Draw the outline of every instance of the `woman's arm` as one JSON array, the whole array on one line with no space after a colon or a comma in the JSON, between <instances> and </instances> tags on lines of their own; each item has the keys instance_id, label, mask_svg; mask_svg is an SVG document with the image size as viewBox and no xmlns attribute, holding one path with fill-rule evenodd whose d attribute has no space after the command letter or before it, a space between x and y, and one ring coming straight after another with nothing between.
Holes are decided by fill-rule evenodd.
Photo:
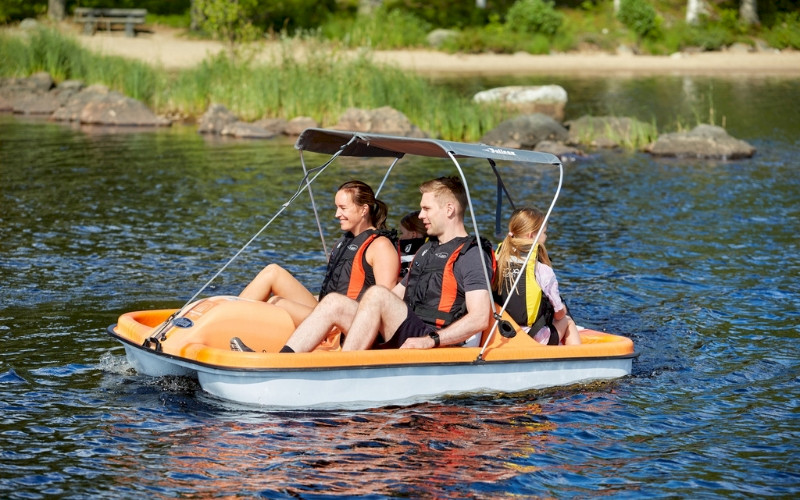
<instances>
[{"instance_id":1,"label":"woman's arm","mask_svg":"<svg viewBox=\"0 0 800 500\"><path fill-rule=\"evenodd\" d=\"M391 289L395 287L399 274L399 255L397 249L387 237L378 237L368 247L366 253L366 258L373 270L376 282L376 284Z\"/></svg>"}]
</instances>

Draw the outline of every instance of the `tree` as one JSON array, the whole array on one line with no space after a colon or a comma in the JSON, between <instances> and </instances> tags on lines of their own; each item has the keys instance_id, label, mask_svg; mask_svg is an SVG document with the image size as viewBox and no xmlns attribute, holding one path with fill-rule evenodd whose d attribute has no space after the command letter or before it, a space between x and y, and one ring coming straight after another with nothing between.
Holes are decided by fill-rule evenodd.
<instances>
[{"instance_id":1,"label":"tree","mask_svg":"<svg viewBox=\"0 0 800 500\"><path fill-rule=\"evenodd\" d=\"M53 20L57 21L61 21L65 19L66 9L66 0L48 0L48 17Z\"/></svg>"},{"instance_id":2,"label":"tree","mask_svg":"<svg viewBox=\"0 0 800 500\"><path fill-rule=\"evenodd\" d=\"M744 24L749 26L758 24L760 23L757 11L757 0L741 0L740 5L739 15L740 21Z\"/></svg>"},{"instance_id":3,"label":"tree","mask_svg":"<svg viewBox=\"0 0 800 500\"><path fill-rule=\"evenodd\" d=\"M256 5L256 0L195 0L195 6L198 12L200 27L215 38L228 43L231 53L235 53L237 48L244 43L251 42L259 38L260 34L251 21L251 15Z\"/></svg>"},{"instance_id":4,"label":"tree","mask_svg":"<svg viewBox=\"0 0 800 500\"><path fill-rule=\"evenodd\" d=\"M688 0L687 6L686 23L694 25L699 23L701 16L708 15L708 9L705 0Z\"/></svg>"}]
</instances>

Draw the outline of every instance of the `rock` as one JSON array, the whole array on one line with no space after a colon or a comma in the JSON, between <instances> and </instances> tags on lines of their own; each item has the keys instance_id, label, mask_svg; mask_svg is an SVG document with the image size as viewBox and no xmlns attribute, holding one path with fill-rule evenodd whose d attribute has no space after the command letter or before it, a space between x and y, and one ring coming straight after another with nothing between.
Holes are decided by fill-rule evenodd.
<instances>
[{"instance_id":1,"label":"rock","mask_svg":"<svg viewBox=\"0 0 800 500\"><path fill-rule=\"evenodd\" d=\"M268 118L266 119L262 119L252 123L259 127L260 127L275 134L287 134L288 121L282 118Z\"/></svg>"},{"instance_id":2,"label":"rock","mask_svg":"<svg viewBox=\"0 0 800 500\"><path fill-rule=\"evenodd\" d=\"M755 46L754 47L756 52L767 53L780 53L780 50L770 46L768 43L761 39L755 39L754 42Z\"/></svg>"},{"instance_id":3,"label":"rock","mask_svg":"<svg viewBox=\"0 0 800 500\"><path fill-rule=\"evenodd\" d=\"M33 91L46 92L53 88L54 82L50 74L46 72L37 72L32 75L26 79L29 83Z\"/></svg>"},{"instance_id":4,"label":"rock","mask_svg":"<svg viewBox=\"0 0 800 500\"><path fill-rule=\"evenodd\" d=\"M74 92L65 88L53 88L54 83L51 76L45 72L39 72L27 78L15 78L5 79L0 82L0 96L4 102L2 109L20 114L33 115L49 115L61 107Z\"/></svg>"},{"instance_id":5,"label":"rock","mask_svg":"<svg viewBox=\"0 0 800 500\"><path fill-rule=\"evenodd\" d=\"M302 117L296 117L292 119L288 122L284 133L287 135L298 136L307 128L316 128L320 125L313 119L309 117Z\"/></svg>"},{"instance_id":6,"label":"rock","mask_svg":"<svg viewBox=\"0 0 800 500\"><path fill-rule=\"evenodd\" d=\"M201 117L198 122L198 133L220 134L225 127L239 121L237 117L225 106L221 104L211 104L208 109Z\"/></svg>"},{"instance_id":7,"label":"rock","mask_svg":"<svg viewBox=\"0 0 800 500\"><path fill-rule=\"evenodd\" d=\"M568 146L562 142L545 140L538 143L535 149L537 151L553 154L563 161L567 159L573 159L577 157L582 157L586 156L584 152L574 147Z\"/></svg>"},{"instance_id":8,"label":"rock","mask_svg":"<svg viewBox=\"0 0 800 500\"><path fill-rule=\"evenodd\" d=\"M79 122L81 113L84 107L90 102L104 99L110 92L108 88L103 85L96 84L85 88L74 94L65 102L63 106L54 112L51 116L51 120L62 121L72 121Z\"/></svg>"},{"instance_id":9,"label":"rock","mask_svg":"<svg viewBox=\"0 0 800 500\"><path fill-rule=\"evenodd\" d=\"M616 49L615 53L620 56L633 56L637 54L636 50L633 48L629 46L624 44L620 44Z\"/></svg>"},{"instance_id":10,"label":"rock","mask_svg":"<svg viewBox=\"0 0 800 500\"><path fill-rule=\"evenodd\" d=\"M438 49L442 47L447 41L454 38L458 36L458 32L454 30L446 29L435 29L426 35L426 40L429 46L433 48Z\"/></svg>"},{"instance_id":11,"label":"rock","mask_svg":"<svg viewBox=\"0 0 800 500\"><path fill-rule=\"evenodd\" d=\"M74 90L80 87L79 83L69 82L62 89L60 85L53 93L62 96L63 104L51 115L51 119L61 121L74 121L84 124L114 126L168 126L172 123L167 119L156 115L141 102L125 96L102 85L92 85L79 91Z\"/></svg>"},{"instance_id":12,"label":"rock","mask_svg":"<svg viewBox=\"0 0 800 500\"><path fill-rule=\"evenodd\" d=\"M19 96L13 104L13 112L18 114L33 115L51 115L64 105L65 99L60 97L57 93L51 92L46 93L27 93Z\"/></svg>"},{"instance_id":13,"label":"rock","mask_svg":"<svg viewBox=\"0 0 800 500\"><path fill-rule=\"evenodd\" d=\"M31 31L39 28L39 24L38 21L32 18L24 18L20 23L19 28L26 31Z\"/></svg>"},{"instance_id":14,"label":"rock","mask_svg":"<svg viewBox=\"0 0 800 500\"><path fill-rule=\"evenodd\" d=\"M240 138L267 139L272 138L277 134L255 124L238 121L235 122L227 125L220 131L220 135L227 136L232 136Z\"/></svg>"},{"instance_id":15,"label":"rock","mask_svg":"<svg viewBox=\"0 0 800 500\"><path fill-rule=\"evenodd\" d=\"M657 132L654 126L629 117L602 117L584 116L576 120L567 121L565 125L569 128L569 138L566 144L575 145L581 144L601 148L612 148L635 144L648 143L656 137Z\"/></svg>"},{"instance_id":16,"label":"rock","mask_svg":"<svg viewBox=\"0 0 800 500\"><path fill-rule=\"evenodd\" d=\"M690 131L663 134L653 143L644 150L655 156L665 156L695 158L709 158L728 159L750 158L755 154L755 148L746 142L733 138L721 127L704 124L700 124Z\"/></svg>"},{"instance_id":17,"label":"rock","mask_svg":"<svg viewBox=\"0 0 800 500\"><path fill-rule=\"evenodd\" d=\"M116 92L109 92L105 97L88 102L79 113L79 120L81 124L116 126L168 126L172 123L165 118L157 116L140 101L122 95Z\"/></svg>"},{"instance_id":18,"label":"rock","mask_svg":"<svg viewBox=\"0 0 800 500\"><path fill-rule=\"evenodd\" d=\"M410 122L404 114L388 106L384 106L378 109L368 110L353 108L348 109L340 118L338 123L332 128L342 130L377 133L419 138L426 138L426 134Z\"/></svg>"},{"instance_id":19,"label":"rock","mask_svg":"<svg viewBox=\"0 0 800 500\"><path fill-rule=\"evenodd\" d=\"M726 51L730 53L737 54L749 53L753 51L753 47L744 43L738 42L729 46Z\"/></svg>"},{"instance_id":20,"label":"rock","mask_svg":"<svg viewBox=\"0 0 800 500\"><path fill-rule=\"evenodd\" d=\"M564 109L568 100L567 92L563 87L556 85L547 85L543 86L509 86L495 88L476 93L473 99L477 103L497 103L509 109L517 110L521 113L526 114L543 113L560 122L564 117Z\"/></svg>"},{"instance_id":21,"label":"rock","mask_svg":"<svg viewBox=\"0 0 800 500\"><path fill-rule=\"evenodd\" d=\"M519 116L502 122L495 128L488 132L479 141L492 146L534 150L540 142L547 141L564 142L568 137L567 129L547 115L541 114Z\"/></svg>"}]
</instances>

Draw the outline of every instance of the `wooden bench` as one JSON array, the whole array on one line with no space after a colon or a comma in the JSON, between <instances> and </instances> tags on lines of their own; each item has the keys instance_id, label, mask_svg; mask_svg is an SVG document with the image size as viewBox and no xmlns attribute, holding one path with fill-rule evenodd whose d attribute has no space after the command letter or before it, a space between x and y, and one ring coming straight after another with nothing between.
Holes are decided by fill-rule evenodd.
<instances>
[{"instance_id":1,"label":"wooden bench","mask_svg":"<svg viewBox=\"0 0 800 500\"><path fill-rule=\"evenodd\" d=\"M145 23L145 18L147 13L147 9L128 9L106 8L83 8L79 7L74 10L74 22L84 24L84 34L92 35L96 32L98 24L104 24L109 32L112 24L124 24L126 37L135 37L134 27Z\"/></svg>"}]
</instances>

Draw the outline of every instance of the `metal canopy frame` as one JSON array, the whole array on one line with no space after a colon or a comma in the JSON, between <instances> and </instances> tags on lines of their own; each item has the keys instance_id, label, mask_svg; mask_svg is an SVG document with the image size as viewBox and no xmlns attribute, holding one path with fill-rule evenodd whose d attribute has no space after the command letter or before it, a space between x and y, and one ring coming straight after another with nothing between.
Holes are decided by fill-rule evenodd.
<instances>
[{"instance_id":1,"label":"metal canopy frame","mask_svg":"<svg viewBox=\"0 0 800 500\"><path fill-rule=\"evenodd\" d=\"M308 151L332 156L321 168L326 168L337 156L384 158L394 158L381 184L382 188L389 174L399 160L407 155L450 159L456 167L466 191L474 235L480 237L468 183L458 159L471 158L486 159L497 179L497 190L495 218L496 234L500 234L503 194L507 198L511 207L516 208L496 168L496 161L547 165L559 168L559 180L557 189L540 229L533 241L537 241L545 227L559 195L563 181L563 165L557 156L548 153L491 146L483 144L472 144L425 138L413 138L380 134L313 128L302 131L295 144L295 148L299 150L308 189L324 248L325 243L316 208L302 152ZM486 347L501 321L501 315L506 310L511 294L509 298L494 315L495 321L489 336L478 357L479 362L482 358ZM490 295L491 307L494 311L494 302L491 298L491 282L485 261L481 259L484 275ZM527 265L535 253L537 246L532 244L523 265ZM512 290L516 289L522 277L521 272L512 285Z\"/></svg>"}]
</instances>

